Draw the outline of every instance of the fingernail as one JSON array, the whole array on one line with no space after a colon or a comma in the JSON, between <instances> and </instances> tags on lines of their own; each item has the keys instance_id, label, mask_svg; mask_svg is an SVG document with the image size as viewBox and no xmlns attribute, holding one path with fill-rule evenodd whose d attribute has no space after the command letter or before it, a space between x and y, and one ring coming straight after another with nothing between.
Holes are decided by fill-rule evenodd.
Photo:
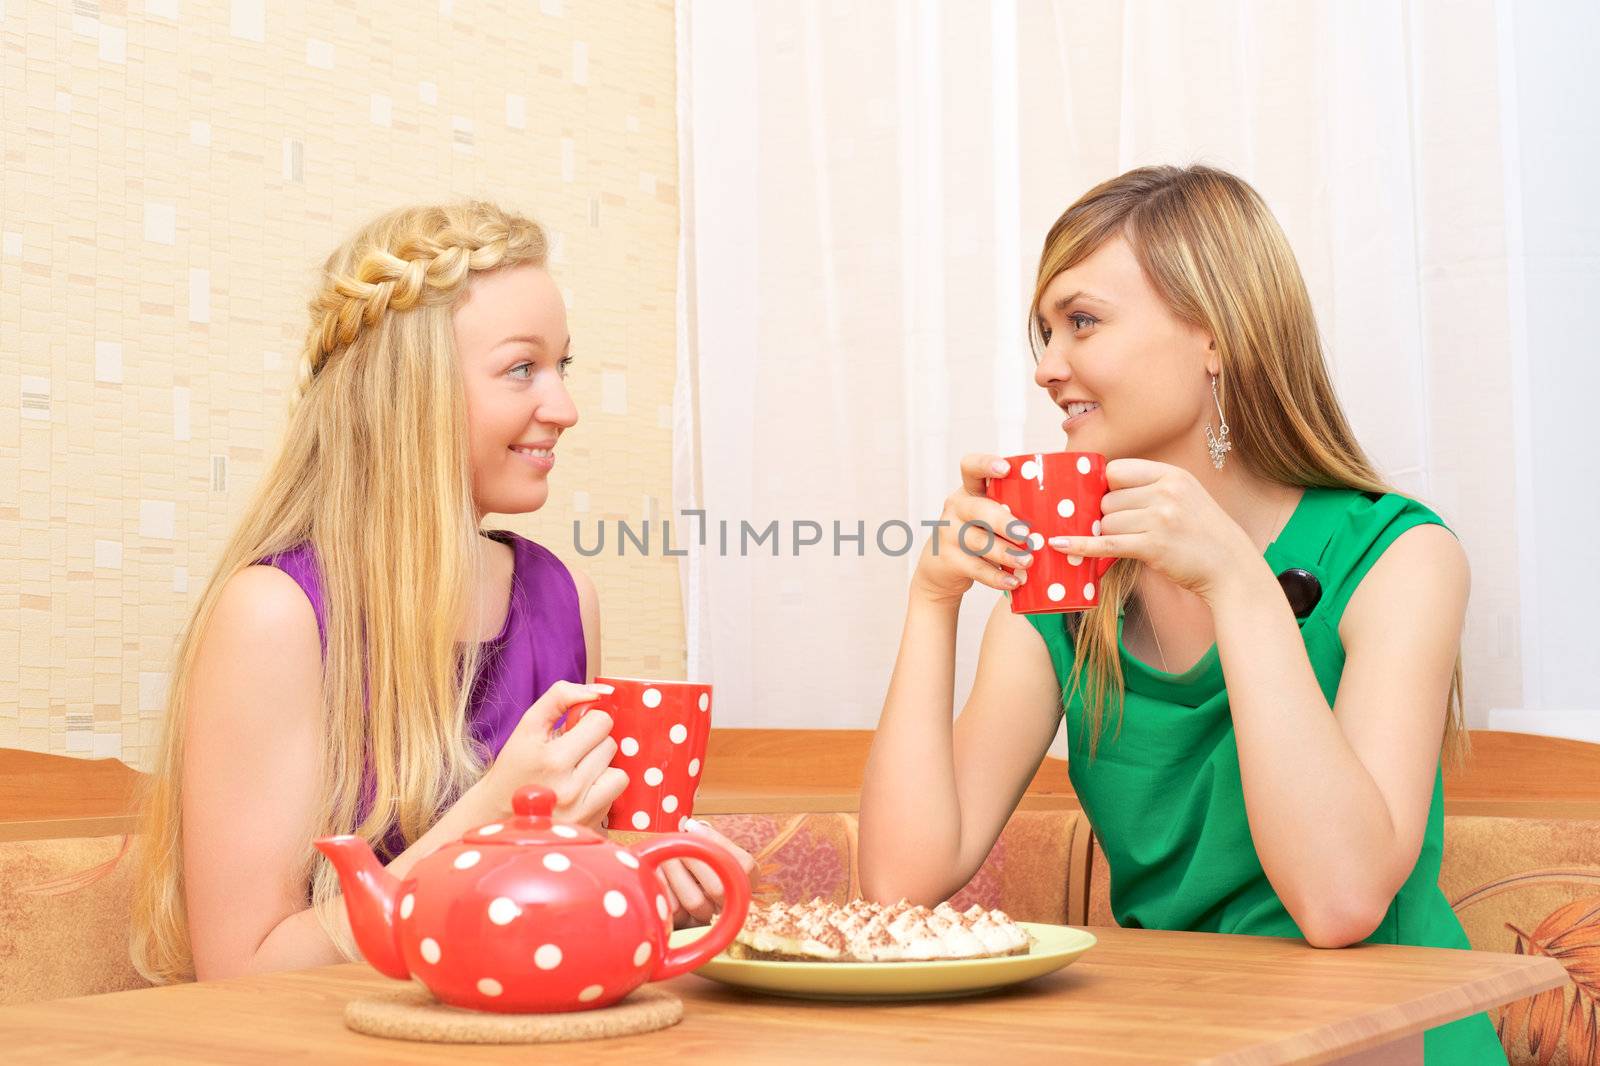
<instances>
[{"instance_id":1,"label":"fingernail","mask_svg":"<svg viewBox=\"0 0 1600 1066\"><path fill-rule=\"evenodd\" d=\"M594 690L602 694L614 694L615 688L608 684L598 683L594 683L589 686Z\"/></svg>"},{"instance_id":2,"label":"fingernail","mask_svg":"<svg viewBox=\"0 0 1600 1066\"><path fill-rule=\"evenodd\" d=\"M707 829L704 825L698 821L692 818L687 818L684 820L685 828L691 831L703 833Z\"/></svg>"},{"instance_id":3,"label":"fingernail","mask_svg":"<svg viewBox=\"0 0 1600 1066\"><path fill-rule=\"evenodd\" d=\"M1026 583L1027 575L1025 571L1018 570L1015 575L1016 581L1019 586Z\"/></svg>"},{"instance_id":4,"label":"fingernail","mask_svg":"<svg viewBox=\"0 0 1600 1066\"><path fill-rule=\"evenodd\" d=\"M1065 550L1070 543L1071 538L1062 536L1048 538L1047 543L1053 548L1060 550Z\"/></svg>"},{"instance_id":5,"label":"fingernail","mask_svg":"<svg viewBox=\"0 0 1600 1066\"><path fill-rule=\"evenodd\" d=\"M1008 588L1014 588L1020 585L1021 583L1017 577L1008 575L1003 578L1002 583Z\"/></svg>"},{"instance_id":6,"label":"fingernail","mask_svg":"<svg viewBox=\"0 0 1600 1066\"><path fill-rule=\"evenodd\" d=\"M997 475L1005 475L1009 469L1009 464L1002 460L998 460L992 463L991 468L992 472Z\"/></svg>"}]
</instances>

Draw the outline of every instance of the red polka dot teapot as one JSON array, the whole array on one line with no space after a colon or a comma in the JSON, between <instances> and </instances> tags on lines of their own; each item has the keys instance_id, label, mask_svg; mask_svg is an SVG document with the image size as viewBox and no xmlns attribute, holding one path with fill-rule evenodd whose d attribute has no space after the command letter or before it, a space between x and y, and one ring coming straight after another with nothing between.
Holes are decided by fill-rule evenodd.
<instances>
[{"instance_id":1,"label":"red polka dot teapot","mask_svg":"<svg viewBox=\"0 0 1600 1066\"><path fill-rule=\"evenodd\" d=\"M728 850L689 834L664 834L628 849L591 830L553 820L554 793L535 785L515 793L513 818L481 827L419 861L404 881L387 874L364 839L349 835L318 839L315 844L337 870L357 942L365 958L384 975L403 980L416 977L442 1002L465 1008L508 1013L576 1011L608 1006L646 982L667 979L695 969L727 946L743 923L751 900L748 877ZM726 905L707 934L691 944L669 949L671 914L655 868L665 859L692 858L708 863L725 886Z\"/></svg>"}]
</instances>

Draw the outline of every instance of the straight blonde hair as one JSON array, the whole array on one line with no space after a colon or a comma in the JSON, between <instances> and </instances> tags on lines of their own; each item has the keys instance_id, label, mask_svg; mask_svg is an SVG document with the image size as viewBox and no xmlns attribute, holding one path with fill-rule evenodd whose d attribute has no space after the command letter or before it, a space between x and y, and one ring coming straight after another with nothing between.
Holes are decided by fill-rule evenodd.
<instances>
[{"instance_id":1,"label":"straight blonde hair","mask_svg":"<svg viewBox=\"0 0 1600 1066\"><path fill-rule=\"evenodd\" d=\"M337 921L338 878L310 845L316 836L354 832L376 846L394 829L413 842L482 771L486 756L467 737L467 705L478 662L476 644L458 643L479 571L478 516L472 499L464 398L451 314L474 274L546 262L547 238L538 224L486 202L396 209L368 223L326 259L309 305L310 321L284 444L229 541L179 641L156 764L142 800L131 945L134 964L147 979L161 984L194 976L184 899L181 815L187 690L207 624L228 580L244 568L305 542L314 548L327 608L322 688L321 819L305 842L302 877L323 928L347 958L360 957ZM361 794L364 777L372 781L370 802Z\"/></svg>"},{"instance_id":2,"label":"straight blonde hair","mask_svg":"<svg viewBox=\"0 0 1600 1066\"><path fill-rule=\"evenodd\" d=\"M1234 455L1261 476L1289 485L1392 492L1359 445L1330 382L1307 288L1286 237L1259 194L1242 179L1219 169L1198 165L1139 167L1094 187L1064 212L1048 231L1041 253L1029 326L1036 356L1043 350L1038 307L1049 282L1117 236L1125 238L1154 289L1177 318L1212 334L1221 366L1218 385L1228 416ZM1075 659L1062 695L1082 694L1091 758L1097 749L1108 708L1116 707L1119 724L1126 692L1117 639L1119 620L1137 585L1140 563L1121 559L1106 571L1099 604L1071 620ZM1450 686L1442 751L1451 765L1467 754L1461 659L1458 652Z\"/></svg>"}]
</instances>

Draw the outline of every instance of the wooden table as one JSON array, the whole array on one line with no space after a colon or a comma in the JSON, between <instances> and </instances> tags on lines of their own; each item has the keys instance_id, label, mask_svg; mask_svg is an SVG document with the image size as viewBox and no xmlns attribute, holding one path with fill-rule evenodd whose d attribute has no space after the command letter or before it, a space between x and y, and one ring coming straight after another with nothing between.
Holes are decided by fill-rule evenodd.
<instances>
[{"instance_id":1,"label":"wooden table","mask_svg":"<svg viewBox=\"0 0 1600 1066\"><path fill-rule=\"evenodd\" d=\"M711 1063L958 1062L1225 1063L1420 1062L1421 1030L1564 983L1563 967L1551 958L1375 945L1325 952L1298 941L1096 927L1099 945L1063 972L973 999L882 1005L820 1003L750 995L691 975L666 984L686 1001L684 1021L664 1032L604 1041L537 1047L444 1046L383 1040L349 1032L341 1022L342 1006L353 997L400 987L362 964L23 1005L0 1010L0 1055L7 1063L96 1061L270 1063L321 1061L341 1063L531 1062Z\"/></svg>"}]
</instances>

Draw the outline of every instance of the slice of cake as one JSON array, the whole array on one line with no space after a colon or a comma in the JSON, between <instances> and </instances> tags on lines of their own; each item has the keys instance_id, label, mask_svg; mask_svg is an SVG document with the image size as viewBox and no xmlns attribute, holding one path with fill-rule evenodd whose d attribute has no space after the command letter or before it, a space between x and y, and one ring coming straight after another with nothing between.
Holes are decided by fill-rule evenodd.
<instances>
[{"instance_id":1,"label":"slice of cake","mask_svg":"<svg viewBox=\"0 0 1600 1066\"><path fill-rule=\"evenodd\" d=\"M842 962L897 962L978 959L1028 953L1033 938L1001 910L987 910L976 904L963 913L945 902L932 909L903 900L889 906L858 899L842 906L818 899L798 904L773 903L764 908L752 907L742 928L728 950L729 957L775 961Z\"/></svg>"}]
</instances>

